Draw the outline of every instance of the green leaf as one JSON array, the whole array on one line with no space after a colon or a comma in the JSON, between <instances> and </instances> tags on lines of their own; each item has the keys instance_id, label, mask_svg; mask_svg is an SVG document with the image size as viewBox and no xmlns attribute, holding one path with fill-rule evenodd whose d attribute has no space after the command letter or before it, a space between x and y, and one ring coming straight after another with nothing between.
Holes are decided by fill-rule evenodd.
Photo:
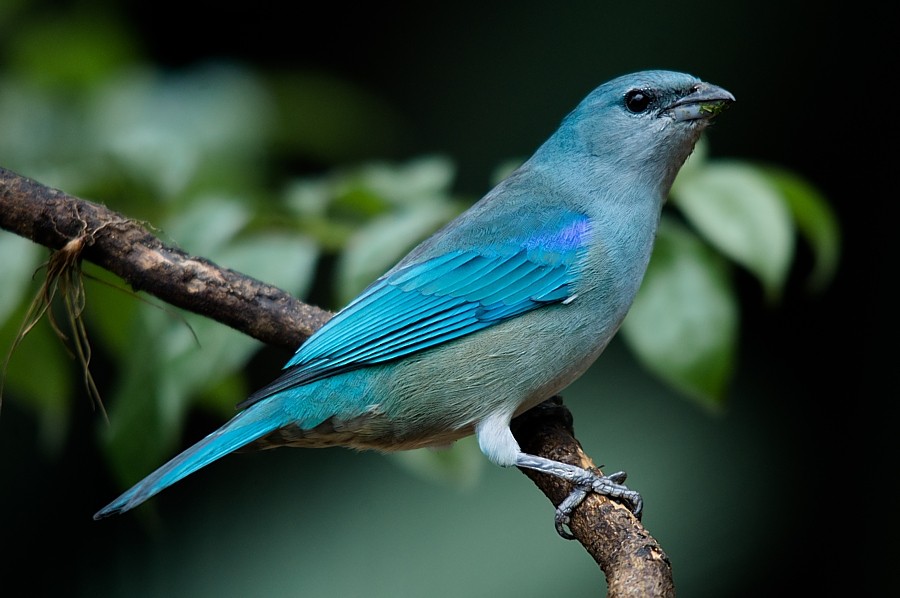
<instances>
[{"instance_id":1,"label":"green leaf","mask_svg":"<svg viewBox=\"0 0 900 598\"><path fill-rule=\"evenodd\" d=\"M83 262L85 302L84 317L89 324L88 334L92 343L100 343L106 348L108 355L121 355L128 351L134 340L128 325L138 309L149 309L174 310L174 308L153 297L142 295L134 291L122 280L108 271L89 262Z\"/></svg>"},{"instance_id":2,"label":"green leaf","mask_svg":"<svg viewBox=\"0 0 900 598\"><path fill-rule=\"evenodd\" d=\"M132 349L121 359L122 375L110 398L110 425L106 434L106 453L115 471L124 484L130 484L160 465L170 457L179 443L187 414L194 401L205 389L242 366L259 347L258 341L211 320L194 314L184 314L185 321L178 320L157 310L147 309L140 312L132 327Z\"/></svg>"},{"instance_id":3,"label":"green leaf","mask_svg":"<svg viewBox=\"0 0 900 598\"><path fill-rule=\"evenodd\" d=\"M119 357L118 383L107 399L110 425L101 430L104 441L105 454L112 470L125 486L133 484L162 463L163 459L171 456L181 433L181 425L172 425L174 418L165 416L163 405L158 397L161 393L161 382L166 378L161 366L163 351L159 341L159 335L148 332L146 321L139 317L132 322L129 333L133 340L130 350Z\"/></svg>"},{"instance_id":4,"label":"green leaf","mask_svg":"<svg viewBox=\"0 0 900 598\"><path fill-rule=\"evenodd\" d=\"M21 341L14 351L9 353L25 316L27 305L23 304L9 315L7 321L0 326L0 365L8 359L4 387L3 400L13 399L30 409L39 416L41 444L49 453L56 453L63 448L69 421L69 407L76 390L82 382L74 376L73 361L54 332L46 317L38 322ZM85 398L85 404L78 406L90 410L89 399Z\"/></svg>"},{"instance_id":5,"label":"green leaf","mask_svg":"<svg viewBox=\"0 0 900 598\"><path fill-rule=\"evenodd\" d=\"M180 434L187 413L204 389L217 384L221 379L240 369L261 346L258 341L235 330L207 318L193 314L185 314L190 330L183 324L172 322L165 327L159 341L163 354L160 359L161 368L158 373L159 378L156 382L157 393L154 398L162 407L166 422L176 434Z\"/></svg>"},{"instance_id":6,"label":"green leaf","mask_svg":"<svg viewBox=\"0 0 900 598\"><path fill-rule=\"evenodd\" d=\"M305 232L315 238L325 251L338 253L348 244L361 242L356 232L372 227L372 231L360 233L365 237L370 234L377 237L384 221L400 217L396 232L406 236L389 240L389 245L399 244L409 248L421 229L431 232L442 222L440 214L448 209L442 206L453 204L450 209L455 215L459 210L449 191L455 172L453 164L444 157L428 156L397 165L381 162L367 164L353 169L336 171L320 179L293 181L286 194L288 207L301 217L298 226ZM379 247L370 247L379 265L362 274L362 278L376 276L403 254L387 252L396 259L379 259L381 253ZM410 209L415 216L425 215L426 221L419 227L405 216ZM355 272L343 276L344 280L357 277ZM433 210L437 215L427 215ZM367 259L373 256L360 256Z\"/></svg>"},{"instance_id":7,"label":"green leaf","mask_svg":"<svg viewBox=\"0 0 900 598\"><path fill-rule=\"evenodd\" d=\"M723 253L753 273L760 281L770 300L780 297L794 253L793 223L786 203L770 179L757 168L737 161L718 161L691 170L676 179L672 189L673 202L700 234Z\"/></svg>"},{"instance_id":8,"label":"green leaf","mask_svg":"<svg viewBox=\"0 0 900 598\"><path fill-rule=\"evenodd\" d=\"M455 175L454 164L448 159L441 156L424 156L399 165L380 163L367 164L360 168L356 176L351 177L354 183L360 184L394 205L413 205L423 203L430 203L436 199L446 197Z\"/></svg>"},{"instance_id":9,"label":"green leaf","mask_svg":"<svg viewBox=\"0 0 900 598\"><path fill-rule=\"evenodd\" d=\"M833 280L840 259L841 235L837 217L824 197L813 185L799 176L781 168L767 167L761 171L769 177L785 199L801 234L809 244L814 254L815 265L809 279L810 288L815 291L821 290Z\"/></svg>"},{"instance_id":10,"label":"green leaf","mask_svg":"<svg viewBox=\"0 0 900 598\"><path fill-rule=\"evenodd\" d=\"M258 341L210 319L185 312L183 321L165 312L147 307L141 310L131 330L132 350L123 356L123 376L112 397L111 426L107 436L109 457L115 470L124 483L130 483L161 464L177 446L188 411L196 402L210 398L211 388L221 398L235 395L234 389L220 388L223 379L230 378L232 384L238 384L234 376L260 347ZM312 280L317 252L315 245L302 238L270 234L257 234L235 241L220 251L216 258L219 265L237 270L298 294L306 292Z\"/></svg>"},{"instance_id":11,"label":"green leaf","mask_svg":"<svg viewBox=\"0 0 900 598\"><path fill-rule=\"evenodd\" d=\"M323 179L296 181L290 187L287 194L288 207L301 216L300 227L318 241L325 251L339 253L336 269L337 302L344 304L390 267L418 242L460 212L460 207L449 192L455 172L452 162L440 156L427 156L398 165L379 162L333 173Z\"/></svg>"},{"instance_id":12,"label":"green leaf","mask_svg":"<svg viewBox=\"0 0 900 598\"><path fill-rule=\"evenodd\" d=\"M399 212L395 212L371 221L351 237L340 256L337 266L337 287L341 304L348 302L379 276L391 267L417 243L456 215L457 211L454 205L435 201L428 204L416 205Z\"/></svg>"},{"instance_id":13,"label":"green leaf","mask_svg":"<svg viewBox=\"0 0 900 598\"><path fill-rule=\"evenodd\" d=\"M204 65L180 73L164 74L151 69L133 70L95 89L87 110L87 127L97 141L97 151L114 160L115 167L151 188L155 200L178 198L190 188L239 188L256 180L257 160L262 154L271 125L273 107L266 92L251 74L237 67L221 65Z\"/></svg>"},{"instance_id":14,"label":"green leaf","mask_svg":"<svg viewBox=\"0 0 900 598\"><path fill-rule=\"evenodd\" d=\"M251 215L247 207L247 202L236 199L217 196L205 196L195 199L186 207L180 210L168 219L164 232L165 236L191 254L211 259L219 249L226 246L251 219Z\"/></svg>"},{"instance_id":15,"label":"green leaf","mask_svg":"<svg viewBox=\"0 0 900 598\"><path fill-rule=\"evenodd\" d=\"M4 2L0 2L0 30L7 31L9 27L17 21L24 9L32 4L32 0L4 0Z\"/></svg>"},{"instance_id":16,"label":"green leaf","mask_svg":"<svg viewBox=\"0 0 900 598\"><path fill-rule=\"evenodd\" d=\"M195 404L201 408L217 414L224 420L231 418L236 414L235 406L246 398L252 390L248 386L247 380L242 369L221 376L207 387L203 388L196 398Z\"/></svg>"},{"instance_id":17,"label":"green leaf","mask_svg":"<svg viewBox=\"0 0 900 598\"><path fill-rule=\"evenodd\" d=\"M75 193L79 187L78 183L85 175L78 170L86 170L86 159L82 156L92 149L90 139L86 140L83 130L73 115L75 109L62 98L35 84L0 74L0 139L0 162L6 167L36 179L47 185Z\"/></svg>"},{"instance_id":18,"label":"green leaf","mask_svg":"<svg viewBox=\"0 0 900 598\"><path fill-rule=\"evenodd\" d=\"M737 298L732 288L727 262L704 244L688 229L665 217L661 223L655 249L642 285L631 309L622 326L623 337L641 363L672 386L710 408L722 403L733 372L737 343L739 314Z\"/></svg>"},{"instance_id":19,"label":"green leaf","mask_svg":"<svg viewBox=\"0 0 900 598\"><path fill-rule=\"evenodd\" d=\"M10 70L43 84L57 85L62 84L71 87L86 87L96 83L135 61L138 55L134 42L134 37L119 23L107 16L96 14L85 16L78 14L51 14L44 11L40 18L11 29L12 34L9 39L10 51L6 53Z\"/></svg>"},{"instance_id":20,"label":"green leaf","mask_svg":"<svg viewBox=\"0 0 900 598\"><path fill-rule=\"evenodd\" d=\"M217 254L217 260L220 265L240 272L289 292L298 297L306 296L313 281L319 250L313 241L303 236L271 232L265 232L241 237Z\"/></svg>"},{"instance_id":21,"label":"green leaf","mask_svg":"<svg viewBox=\"0 0 900 598\"><path fill-rule=\"evenodd\" d=\"M33 281L33 277L42 257L46 257L46 249L27 239L3 231L0 235L0 295L0 324L20 305L26 292L32 288L36 290L37 286Z\"/></svg>"},{"instance_id":22,"label":"green leaf","mask_svg":"<svg viewBox=\"0 0 900 598\"><path fill-rule=\"evenodd\" d=\"M316 179L295 179L288 184L285 194L285 201L288 207L303 219L314 217L325 217L328 207L333 198L334 193L332 181L323 177Z\"/></svg>"}]
</instances>

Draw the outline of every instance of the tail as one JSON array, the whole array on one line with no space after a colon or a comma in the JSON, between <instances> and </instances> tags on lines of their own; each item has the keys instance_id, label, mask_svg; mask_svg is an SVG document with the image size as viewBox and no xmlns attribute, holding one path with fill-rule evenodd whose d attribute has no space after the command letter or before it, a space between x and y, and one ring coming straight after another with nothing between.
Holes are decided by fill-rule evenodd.
<instances>
[{"instance_id":1,"label":"tail","mask_svg":"<svg viewBox=\"0 0 900 598\"><path fill-rule=\"evenodd\" d=\"M259 403L236 416L227 423L178 455L134 486L93 516L96 520L130 510L183 478L227 454L248 444L283 426L286 422L281 410L271 408L271 404Z\"/></svg>"}]
</instances>

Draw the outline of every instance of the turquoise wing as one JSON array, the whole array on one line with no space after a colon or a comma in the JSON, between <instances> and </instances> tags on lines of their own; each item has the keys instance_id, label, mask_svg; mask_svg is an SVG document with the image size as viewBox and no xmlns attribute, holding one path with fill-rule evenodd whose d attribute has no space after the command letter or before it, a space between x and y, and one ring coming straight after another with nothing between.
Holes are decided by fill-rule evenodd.
<instances>
[{"instance_id":1,"label":"turquoise wing","mask_svg":"<svg viewBox=\"0 0 900 598\"><path fill-rule=\"evenodd\" d=\"M375 282L308 339L285 366L285 372L271 384L253 394L238 407L243 408L277 392L356 368L391 361L456 339L548 304L561 302L572 296L588 227L583 217L555 230L537 230L535 235L515 246L482 250L457 250L395 270Z\"/></svg>"}]
</instances>

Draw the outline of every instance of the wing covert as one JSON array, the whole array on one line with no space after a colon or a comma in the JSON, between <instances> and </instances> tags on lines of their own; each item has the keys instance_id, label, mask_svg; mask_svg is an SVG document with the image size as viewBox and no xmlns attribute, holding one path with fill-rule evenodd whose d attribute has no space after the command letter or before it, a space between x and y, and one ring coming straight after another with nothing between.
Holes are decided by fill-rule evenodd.
<instances>
[{"instance_id":1,"label":"wing covert","mask_svg":"<svg viewBox=\"0 0 900 598\"><path fill-rule=\"evenodd\" d=\"M512 251L455 250L393 271L376 281L307 340L287 363L282 376L241 403L241 408L283 390L352 369L393 360L458 338L550 303L560 302L571 296L588 227L580 219L574 233L571 225L520 245Z\"/></svg>"}]
</instances>

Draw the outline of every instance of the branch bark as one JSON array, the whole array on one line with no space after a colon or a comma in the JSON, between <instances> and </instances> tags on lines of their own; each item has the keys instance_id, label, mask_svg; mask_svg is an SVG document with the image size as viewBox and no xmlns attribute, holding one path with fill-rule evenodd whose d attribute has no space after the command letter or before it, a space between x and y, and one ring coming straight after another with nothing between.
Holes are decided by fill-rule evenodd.
<instances>
[{"instance_id":1,"label":"branch bark","mask_svg":"<svg viewBox=\"0 0 900 598\"><path fill-rule=\"evenodd\" d=\"M165 244L156 237L141 223L121 215L101 205L71 196L0 167L0 227L55 250L59 250L72 240L80 238L84 241L83 258L119 276L135 291L144 291L170 304L213 319L270 345L292 349L296 348L331 317L330 312L303 303L282 290Z\"/></svg>"},{"instance_id":2,"label":"branch bark","mask_svg":"<svg viewBox=\"0 0 900 598\"><path fill-rule=\"evenodd\" d=\"M650 535L627 507L605 496L590 493L572 514L569 529L606 574L609 598L626 598L655 597L675 597L671 566L668 558L656 540ZM562 402L561 397L553 397L512 420L512 430L523 451L587 469L599 472L574 435L572 415ZM531 479L556 507L571 493L571 485L554 476L527 469L519 469Z\"/></svg>"},{"instance_id":3,"label":"branch bark","mask_svg":"<svg viewBox=\"0 0 900 598\"><path fill-rule=\"evenodd\" d=\"M286 292L163 243L142 224L99 205L56 190L0 167L0 227L54 250L60 250L76 238L85 245L81 257L119 276L136 291L144 291L170 304L213 319L270 345L294 349L330 318L331 313L298 301ZM609 598L675 596L670 563L662 549L626 507L603 496L590 494L573 513L569 529L606 574ZM513 420L513 432L525 452L593 469L593 462L583 452L573 433L571 414L556 396ZM556 477L522 469L556 507L570 492L570 486Z\"/></svg>"}]
</instances>

